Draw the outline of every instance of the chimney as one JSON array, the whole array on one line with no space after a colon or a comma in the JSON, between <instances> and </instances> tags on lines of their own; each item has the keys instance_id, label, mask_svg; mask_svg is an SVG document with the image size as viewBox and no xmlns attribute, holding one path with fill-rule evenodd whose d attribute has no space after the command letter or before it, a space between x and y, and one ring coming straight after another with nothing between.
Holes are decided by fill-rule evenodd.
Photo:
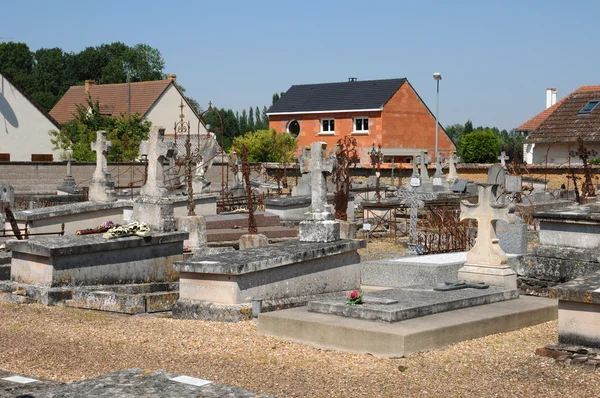
<instances>
[{"instance_id":1,"label":"chimney","mask_svg":"<svg viewBox=\"0 0 600 398\"><path fill-rule=\"evenodd\" d=\"M546 109L550 107L556 103L556 88L547 88L546 91Z\"/></svg>"},{"instance_id":2,"label":"chimney","mask_svg":"<svg viewBox=\"0 0 600 398\"><path fill-rule=\"evenodd\" d=\"M168 74L167 79L167 80L171 80L175 83L177 83L177 78L176 74Z\"/></svg>"},{"instance_id":3,"label":"chimney","mask_svg":"<svg viewBox=\"0 0 600 398\"><path fill-rule=\"evenodd\" d=\"M84 85L84 91L86 95L89 95L92 87L95 86L96 82L93 80L85 80Z\"/></svg>"},{"instance_id":4,"label":"chimney","mask_svg":"<svg viewBox=\"0 0 600 398\"><path fill-rule=\"evenodd\" d=\"M356 82L358 79L355 77L349 77L348 80L348 82Z\"/></svg>"}]
</instances>

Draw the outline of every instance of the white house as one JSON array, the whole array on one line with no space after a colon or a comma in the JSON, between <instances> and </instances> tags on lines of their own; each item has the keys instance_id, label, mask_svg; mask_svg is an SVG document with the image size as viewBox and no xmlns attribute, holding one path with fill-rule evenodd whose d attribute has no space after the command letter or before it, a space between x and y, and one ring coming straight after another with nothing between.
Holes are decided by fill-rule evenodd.
<instances>
[{"instance_id":1,"label":"white house","mask_svg":"<svg viewBox=\"0 0 600 398\"><path fill-rule=\"evenodd\" d=\"M59 160L60 151L52 150L49 131L59 129L58 122L36 105L31 98L5 75L0 72L0 161L46 161Z\"/></svg>"},{"instance_id":2,"label":"white house","mask_svg":"<svg viewBox=\"0 0 600 398\"><path fill-rule=\"evenodd\" d=\"M200 121L200 117L190 105L176 84L176 75L170 73L166 80L113 84L97 84L92 80L86 80L84 86L72 86L49 113L61 124L73 119L78 104L86 106L88 98L99 103L101 113L115 117L125 114L141 114L154 125L166 127L165 136L174 135L174 124L179 120L180 106L183 102L183 112L185 116L185 121L190 121L191 133L195 134L206 135L206 128Z\"/></svg>"}]
</instances>

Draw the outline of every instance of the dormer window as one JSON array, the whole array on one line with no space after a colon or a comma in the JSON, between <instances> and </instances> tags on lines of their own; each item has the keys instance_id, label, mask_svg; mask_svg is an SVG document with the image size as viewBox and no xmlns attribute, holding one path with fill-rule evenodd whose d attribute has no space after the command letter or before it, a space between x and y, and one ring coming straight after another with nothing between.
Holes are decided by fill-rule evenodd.
<instances>
[{"instance_id":1,"label":"dormer window","mask_svg":"<svg viewBox=\"0 0 600 398\"><path fill-rule=\"evenodd\" d=\"M600 103L600 100L591 100L593 101L589 101L579 112L579 114L587 114L591 113L594 108Z\"/></svg>"}]
</instances>

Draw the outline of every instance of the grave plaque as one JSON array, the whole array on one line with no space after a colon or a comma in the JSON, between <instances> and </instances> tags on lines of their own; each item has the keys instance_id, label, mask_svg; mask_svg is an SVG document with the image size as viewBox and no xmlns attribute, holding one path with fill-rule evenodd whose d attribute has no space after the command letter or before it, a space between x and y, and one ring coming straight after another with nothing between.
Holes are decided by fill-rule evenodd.
<instances>
[{"instance_id":1,"label":"grave plaque","mask_svg":"<svg viewBox=\"0 0 600 398\"><path fill-rule=\"evenodd\" d=\"M457 178L451 188L452 191L458 193L465 193L467 189L468 179Z\"/></svg>"}]
</instances>

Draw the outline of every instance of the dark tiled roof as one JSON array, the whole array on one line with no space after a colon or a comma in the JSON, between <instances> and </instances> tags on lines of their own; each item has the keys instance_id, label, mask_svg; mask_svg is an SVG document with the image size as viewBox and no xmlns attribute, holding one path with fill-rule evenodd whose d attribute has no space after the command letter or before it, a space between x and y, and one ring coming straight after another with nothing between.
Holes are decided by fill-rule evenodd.
<instances>
[{"instance_id":1,"label":"dark tiled roof","mask_svg":"<svg viewBox=\"0 0 600 398\"><path fill-rule=\"evenodd\" d=\"M405 78L395 79L361 81L332 83L299 85L293 86L266 112L270 114L279 113L333 111L372 109L380 109L396 92L406 80Z\"/></svg>"},{"instance_id":2,"label":"dark tiled roof","mask_svg":"<svg viewBox=\"0 0 600 398\"><path fill-rule=\"evenodd\" d=\"M58 121L54 118L33 100L33 98L19 85L12 80L7 74L0 71L0 75L4 78L22 94L30 103L44 115L47 119L59 129L60 129L60 125Z\"/></svg>"},{"instance_id":3,"label":"dark tiled roof","mask_svg":"<svg viewBox=\"0 0 600 398\"><path fill-rule=\"evenodd\" d=\"M579 114L579 112L589 101L596 100L600 100L600 86L583 86L566 97L547 118L528 136L527 141L532 143L541 142L571 142L576 141L580 137L585 141L600 141L600 105L588 114Z\"/></svg>"},{"instance_id":4,"label":"dark tiled roof","mask_svg":"<svg viewBox=\"0 0 600 398\"><path fill-rule=\"evenodd\" d=\"M127 83L122 83L118 84L103 84L91 86L90 93L92 101L98 101L101 109L101 113L115 117L128 113L127 88ZM132 114L138 113L144 115L159 98L173 81L169 79L155 81L137 82L131 83L131 108ZM87 100L84 86L71 86L65 94L49 113L61 124L73 119L76 112L77 104L85 105Z\"/></svg>"}]
</instances>

